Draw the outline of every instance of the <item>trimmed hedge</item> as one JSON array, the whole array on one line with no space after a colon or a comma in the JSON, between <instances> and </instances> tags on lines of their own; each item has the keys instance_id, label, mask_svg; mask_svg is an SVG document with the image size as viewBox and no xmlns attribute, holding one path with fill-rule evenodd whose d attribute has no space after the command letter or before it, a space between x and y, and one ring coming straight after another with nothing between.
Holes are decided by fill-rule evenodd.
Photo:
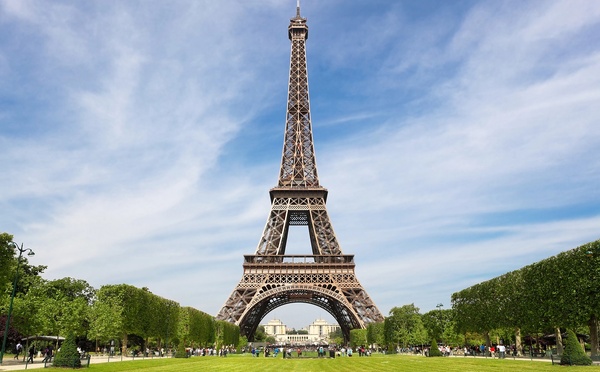
<instances>
[{"instance_id":1,"label":"trimmed hedge","mask_svg":"<svg viewBox=\"0 0 600 372\"><path fill-rule=\"evenodd\" d=\"M436 339L433 339L431 343L431 344L428 356L431 357L441 357L443 356L441 352L438 347Z\"/></svg>"},{"instance_id":2,"label":"trimmed hedge","mask_svg":"<svg viewBox=\"0 0 600 372\"><path fill-rule=\"evenodd\" d=\"M569 329L567 333L566 345L560 363L562 365L591 365L592 361L590 357L588 357L578 340L577 337L573 331Z\"/></svg>"},{"instance_id":3,"label":"trimmed hedge","mask_svg":"<svg viewBox=\"0 0 600 372\"><path fill-rule=\"evenodd\" d=\"M81 364L80 355L77 349L74 336L69 334L65 339L55 357L53 362L53 366L61 367L80 368Z\"/></svg>"}]
</instances>

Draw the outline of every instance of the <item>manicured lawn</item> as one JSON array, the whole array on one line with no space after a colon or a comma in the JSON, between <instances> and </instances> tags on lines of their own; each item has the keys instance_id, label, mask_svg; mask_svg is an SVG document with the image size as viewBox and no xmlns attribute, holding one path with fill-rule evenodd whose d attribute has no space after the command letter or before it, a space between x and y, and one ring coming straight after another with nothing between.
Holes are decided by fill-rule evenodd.
<instances>
[{"instance_id":1,"label":"manicured lawn","mask_svg":"<svg viewBox=\"0 0 600 372\"><path fill-rule=\"evenodd\" d=\"M592 372L600 370L599 366L587 367L567 367L552 365L548 362L536 362L507 359L503 360L470 358L427 358L415 356L395 355L391 356L375 355L371 357L366 357L310 359L293 359L271 358L231 355L225 358L215 357L195 357L188 359L162 359L104 363L90 366L90 371L99 372L136 371L140 370L151 371L196 371L251 372L257 371L276 372L286 371L301 372L330 372L353 371L367 372L392 371L441 371L445 372L528 371L573 371L584 370Z\"/></svg>"}]
</instances>

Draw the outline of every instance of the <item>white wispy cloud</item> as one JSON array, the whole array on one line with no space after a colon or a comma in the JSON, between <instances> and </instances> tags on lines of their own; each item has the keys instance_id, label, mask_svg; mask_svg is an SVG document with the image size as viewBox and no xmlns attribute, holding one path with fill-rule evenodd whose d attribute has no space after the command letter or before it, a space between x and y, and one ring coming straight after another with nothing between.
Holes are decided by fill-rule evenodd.
<instances>
[{"instance_id":1,"label":"white wispy cloud","mask_svg":"<svg viewBox=\"0 0 600 372\"><path fill-rule=\"evenodd\" d=\"M517 9L503 12L484 3L469 12L445 48L450 56L425 66L432 72L442 69L452 60L453 66L441 76L441 85L429 85L429 94L442 104L416 116L391 116L369 133L328 146L320 174L326 174L331 194L329 202L341 221L343 240L368 263L358 266L366 281L387 293L379 304L385 309L423 296L426 307L431 308L441 299L464 287L598 238L598 188L600 164L593 154L600 136L596 123L600 115L596 103L600 97L597 47L585 54L570 45L576 40L578 46L591 36L590 25L598 26L598 7L586 3L574 13L586 12L585 16L575 16L556 22L567 10L558 6L527 12ZM522 221L482 228L480 224L489 215L511 212L513 217L532 209L551 215L553 209L568 206L590 205L595 211L588 217L566 216L543 222ZM423 55L407 53L401 62L404 68L380 70L380 79L390 82L405 76L403 72L412 64L422 66ZM395 115L403 108L390 107L388 114ZM557 49L564 52L561 58L554 58ZM390 280L397 284L396 289L387 287ZM419 295L424 290L435 295Z\"/></svg>"},{"instance_id":2,"label":"white wispy cloud","mask_svg":"<svg viewBox=\"0 0 600 372\"><path fill-rule=\"evenodd\" d=\"M242 255L254 252L269 211L268 189L276 183L283 134L289 49L286 26L296 6L275 0L258 4L249 2L81 2L0 1L0 77L8 83L0 85L0 161L3 180L0 184L0 227L36 250L35 263L48 265L48 278L70 276L87 280L93 285L128 282L215 315L241 276ZM600 162L594 154L599 143L600 49L595 41L600 25L600 7L593 2L554 2L544 7L534 2L510 2L411 6L362 2L307 3L301 13L309 19L308 61L317 156L321 183L330 190L327 207L345 253L356 254L358 277L382 311L413 302L425 312L441 302L448 308L451 292L598 238ZM324 313L291 307L296 328ZM285 320L286 307L276 311Z\"/></svg>"}]
</instances>

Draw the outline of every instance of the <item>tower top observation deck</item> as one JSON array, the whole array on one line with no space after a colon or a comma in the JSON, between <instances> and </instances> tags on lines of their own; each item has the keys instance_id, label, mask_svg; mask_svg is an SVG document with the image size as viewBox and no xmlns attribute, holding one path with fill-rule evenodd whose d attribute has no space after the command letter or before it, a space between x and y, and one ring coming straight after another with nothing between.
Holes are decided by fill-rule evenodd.
<instances>
[{"instance_id":1,"label":"tower top observation deck","mask_svg":"<svg viewBox=\"0 0 600 372\"><path fill-rule=\"evenodd\" d=\"M296 16L290 19L290 24L288 28L288 36L291 41L294 35L300 36L304 38L305 41L308 37L308 32L307 19L302 17L300 13L300 0L297 1Z\"/></svg>"}]
</instances>

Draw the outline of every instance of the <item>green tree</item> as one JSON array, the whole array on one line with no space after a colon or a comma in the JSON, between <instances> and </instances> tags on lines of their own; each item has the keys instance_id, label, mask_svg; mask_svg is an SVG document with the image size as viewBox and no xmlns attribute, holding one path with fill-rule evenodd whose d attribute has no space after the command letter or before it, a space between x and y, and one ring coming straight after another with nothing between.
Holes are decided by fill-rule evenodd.
<instances>
[{"instance_id":1,"label":"green tree","mask_svg":"<svg viewBox=\"0 0 600 372\"><path fill-rule=\"evenodd\" d=\"M190 328L191 308L187 307L180 307L179 312L178 330L177 334L179 339L181 340L181 344L179 344L177 352L179 353L181 346L185 347L191 340L192 336L190 332Z\"/></svg>"},{"instance_id":2,"label":"green tree","mask_svg":"<svg viewBox=\"0 0 600 372\"><path fill-rule=\"evenodd\" d=\"M109 341L118 339L122 336L124 327L122 315L123 311L123 300L120 293L112 291L113 287L105 287L100 288L97 294L98 297L92 306L91 315L92 320L89 335L90 338L99 340L105 343Z\"/></svg>"},{"instance_id":3,"label":"green tree","mask_svg":"<svg viewBox=\"0 0 600 372\"><path fill-rule=\"evenodd\" d=\"M443 356L441 352L438 347L436 339L434 338L431 343L428 355L430 357L439 357Z\"/></svg>"},{"instance_id":4,"label":"green tree","mask_svg":"<svg viewBox=\"0 0 600 372\"><path fill-rule=\"evenodd\" d=\"M260 325L257 328L257 329L254 334L254 341L259 342L264 342L266 339L266 335L264 326Z\"/></svg>"},{"instance_id":5,"label":"green tree","mask_svg":"<svg viewBox=\"0 0 600 372\"><path fill-rule=\"evenodd\" d=\"M0 329L0 339L4 337L4 327L10 304L10 299L12 294L14 282L16 278L15 296L13 300L13 309L11 315L11 320L7 335L9 340L15 340L22 335L30 335L35 333L36 328L35 319L37 308L30 306L24 300L24 298L32 287L41 280L40 275L47 267L42 265L36 266L30 265L27 259L27 255L22 255L18 262L19 253L13 243L13 236L7 233L0 233L0 310L2 326ZM19 269L17 273L17 265Z\"/></svg>"},{"instance_id":6,"label":"green tree","mask_svg":"<svg viewBox=\"0 0 600 372\"><path fill-rule=\"evenodd\" d=\"M373 345L384 346L385 342L384 333L384 322L378 323L372 323L368 324L367 329L367 344Z\"/></svg>"},{"instance_id":7,"label":"green tree","mask_svg":"<svg viewBox=\"0 0 600 372\"><path fill-rule=\"evenodd\" d=\"M350 331L350 344L352 348L356 348L363 345L367 344L367 330L365 329L354 329Z\"/></svg>"},{"instance_id":8,"label":"green tree","mask_svg":"<svg viewBox=\"0 0 600 372\"><path fill-rule=\"evenodd\" d=\"M560 328L576 328L584 325L588 327L590 335L590 344L592 356L598 355L598 320L600 316L600 293L597 289L597 284L600 280L600 239L527 266L465 289L452 295L453 309L455 313L456 326L459 332L477 332L486 335L488 346L490 332L503 333L508 329L514 332L515 343L520 352L520 336L522 332L532 334L554 332L560 342Z\"/></svg>"},{"instance_id":9,"label":"green tree","mask_svg":"<svg viewBox=\"0 0 600 372\"><path fill-rule=\"evenodd\" d=\"M241 350L247 346L248 346L248 340L246 336L241 336L239 339L237 346L237 348L236 348L238 353L242 351Z\"/></svg>"},{"instance_id":10,"label":"green tree","mask_svg":"<svg viewBox=\"0 0 600 372\"><path fill-rule=\"evenodd\" d=\"M231 323L224 321L215 321L215 338L216 348L219 349L224 346L230 346L234 347L239 344L240 331L239 327Z\"/></svg>"},{"instance_id":11,"label":"green tree","mask_svg":"<svg viewBox=\"0 0 600 372\"><path fill-rule=\"evenodd\" d=\"M342 345L344 343L344 339L343 334L341 328L337 328L335 331L330 333L329 335L329 339L330 343L338 345Z\"/></svg>"},{"instance_id":12,"label":"green tree","mask_svg":"<svg viewBox=\"0 0 600 372\"><path fill-rule=\"evenodd\" d=\"M11 243L13 240L13 236L7 233L0 233L0 268L3 268L0 271L0 304L6 303L12 291L12 287L19 254L15 246ZM39 277L47 267L43 265L30 265L26 255L22 255L19 267L19 272L17 278L17 284L15 293L18 298L27 293L33 284L32 281Z\"/></svg>"},{"instance_id":13,"label":"green tree","mask_svg":"<svg viewBox=\"0 0 600 372\"><path fill-rule=\"evenodd\" d=\"M404 348L413 345L423 345L426 341L426 331L422 322L418 307L413 304L391 308L389 315L384 322L384 336L387 345L399 346Z\"/></svg>"},{"instance_id":14,"label":"green tree","mask_svg":"<svg viewBox=\"0 0 600 372\"><path fill-rule=\"evenodd\" d=\"M94 297L95 291L86 281L68 278L49 281L41 279L34 280L30 283L35 283L24 296L17 301L16 311L24 321L20 325L30 334L37 334L62 335L73 334L77 336L84 336L89 329L90 309L90 304Z\"/></svg>"},{"instance_id":15,"label":"green tree","mask_svg":"<svg viewBox=\"0 0 600 372\"><path fill-rule=\"evenodd\" d=\"M210 332L213 331L212 323L214 323L214 319L209 315L196 309L189 307L181 307L178 325L179 338L184 340L186 344L190 346L199 345L206 346L210 343L211 337Z\"/></svg>"},{"instance_id":16,"label":"green tree","mask_svg":"<svg viewBox=\"0 0 600 372\"><path fill-rule=\"evenodd\" d=\"M79 353L75 342L75 338L72 334L68 334L61 346L54 359L53 365L59 367L65 367L76 368L81 367L81 362Z\"/></svg>"},{"instance_id":17,"label":"green tree","mask_svg":"<svg viewBox=\"0 0 600 372\"><path fill-rule=\"evenodd\" d=\"M182 340L181 340L174 356L176 358L187 358L188 356L186 349L185 342Z\"/></svg>"},{"instance_id":18,"label":"green tree","mask_svg":"<svg viewBox=\"0 0 600 372\"><path fill-rule=\"evenodd\" d=\"M590 357L587 356L580 343L578 342L576 334L572 330L568 329L567 332L566 346L560 362L561 365L591 365L592 361Z\"/></svg>"},{"instance_id":19,"label":"green tree","mask_svg":"<svg viewBox=\"0 0 600 372\"><path fill-rule=\"evenodd\" d=\"M0 233L0 266L3 270L0 270L0 296L4 297L12 291L12 280L14 276L14 267L16 266L15 259L15 249L10 242L12 242L13 236L6 233Z\"/></svg>"},{"instance_id":20,"label":"green tree","mask_svg":"<svg viewBox=\"0 0 600 372\"><path fill-rule=\"evenodd\" d=\"M122 353L126 355L129 333L145 338L150 337L165 337L166 342L178 339L178 325L180 314L179 303L154 295L146 289L141 289L125 284L119 285L108 285L101 287L97 294L97 300L95 304L93 333L98 337L116 337L121 339ZM115 325L106 324L115 320ZM109 305L113 309L108 309Z\"/></svg>"},{"instance_id":21,"label":"green tree","mask_svg":"<svg viewBox=\"0 0 600 372\"><path fill-rule=\"evenodd\" d=\"M452 315L452 310L447 310L435 309L437 310L432 310L422 315L423 324L428 334L429 338L433 339L434 338L443 342L443 337L445 329L449 327Z\"/></svg>"},{"instance_id":22,"label":"green tree","mask_svg":"<svg viewBox=\"0 0 600 372\"><path fill-rule=\"evenodd\" d=\"M437 310L432 310L422 315L423 324L427 332L429 339L434 338L447 345L455 345L462 344L464 340L464 337L458 334L456 330L456 323L454 319L454 309L435 309Z\"/></svg>"}]
</instances>

